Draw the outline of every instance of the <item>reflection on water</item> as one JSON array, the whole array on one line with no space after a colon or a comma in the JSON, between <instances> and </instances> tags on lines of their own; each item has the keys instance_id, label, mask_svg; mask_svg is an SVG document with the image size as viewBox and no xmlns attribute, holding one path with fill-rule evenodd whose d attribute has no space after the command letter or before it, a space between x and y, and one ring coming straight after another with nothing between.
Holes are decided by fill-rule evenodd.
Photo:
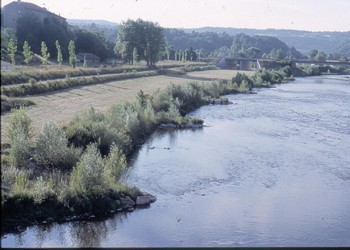
<instances>
[{"instance_id":1,"label":"reflection on water","mask_svg":"<svg viewBox=\"0 0 350 250\"><path fill-rule=\"evenodd\" d=\"M124 177L125 181L157 196L157 201L148 208L129 213L118 214L105 220L85 222L74 222L31 227L19 235L10 234L1 240L4 246L46 247L55 246L71 247L162 246L350 246L350 156L348 150L350 146L350 86L348 82L329 79L308 78L270 89L260 89L256 95L233 95L229 97L234 104L225 106L205 106L191 115L204 119L206 125L203 129L189 130L157 131L134 156Z\"/></svg>"}]
</instances>

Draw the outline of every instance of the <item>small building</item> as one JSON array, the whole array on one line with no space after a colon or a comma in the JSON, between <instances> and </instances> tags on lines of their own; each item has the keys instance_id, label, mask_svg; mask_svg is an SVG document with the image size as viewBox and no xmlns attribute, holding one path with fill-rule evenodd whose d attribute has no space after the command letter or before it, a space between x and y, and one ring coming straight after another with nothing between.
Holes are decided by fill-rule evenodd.
<instances>
[{"instance_id":1,"label":"small building","mask_svg":"<svg viewBox=\"0 0 350 250\"><path fill-rule=\"evenodd\" d=\"M85 60L87 65L90 66L98 64L100 64L100 57L97 56L92 53L77 53L76 58L78 63L80 63L84 64L84 60Z\"/></svg>"},{"instance_id":2,"label":"small building","mask_svg":"<svg viewBox=\"0 0 350 250\"><path fill-rule=\"evenodd\" d=\"M17 19L22 16L25 15L33 15L37 16L42 22L45 18L53 17L56 18L62 22L66 22L66 19L49 11L45 8L42 8L34 4L26 2L22 2L21 0L17 0L10 3L6 5L2 8L1 17L1 27L6 28L11 28L16 29L17 23Z\"/></svg>"}]
</instances>

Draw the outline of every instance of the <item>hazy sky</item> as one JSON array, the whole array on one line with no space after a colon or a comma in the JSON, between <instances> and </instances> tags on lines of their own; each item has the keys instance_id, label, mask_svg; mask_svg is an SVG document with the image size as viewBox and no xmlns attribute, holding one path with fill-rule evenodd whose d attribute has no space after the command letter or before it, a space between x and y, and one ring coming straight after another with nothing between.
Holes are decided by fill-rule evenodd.
<instances>
[{"instance_id":1,"label":"hazy sky","mask_svg":"<svg viewBox=\"0 0 350 250\"><path fill-rule=\"evenodd\" d=\"M32 2L53 12L69 19L87 19L106 20L119 23L128 19L135 19L139 18L159 23L163 27L191 28L208 26L215 27L253 28L262 29L270 28L306 30L317 31L350 31L350 0L28 0L25 2ZM1 0L2 7L13 0Z\"/></svg>"}]
</instances>

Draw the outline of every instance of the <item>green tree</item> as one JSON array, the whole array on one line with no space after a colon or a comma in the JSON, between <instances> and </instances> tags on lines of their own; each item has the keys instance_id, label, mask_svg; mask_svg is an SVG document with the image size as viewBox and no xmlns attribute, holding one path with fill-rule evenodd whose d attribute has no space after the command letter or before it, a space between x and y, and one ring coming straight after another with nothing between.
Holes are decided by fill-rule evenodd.
<instances>
[{"instance_id":1,"label":"green tree","mask_svg":"<svg viewBox=\"0 0 350 250\"><path fill-rule=\"evenodd\" d=\"M133 64L140 62L139 61L139 55L136 47L135 49L134 47L133 52Z\"/></svg>"},{"instance_id":2,"label":"green tree","mask_svg":"<svg viewBox=\"0 0 350 250\"><path fill-rule=\"evenodd\" d=\"M309 58L312 60L315 60L318 53L318 50L314 49L312 49L309 54Z\"/></svg>"},{"instance_id":3,"label":"green tree","mask_svg":"<svg viewBox=\"0 0 350 250\"><path fill-rule=\"evenodd\" d=\"M16 35L14 29L10 28L1 28L1 53L7 51L8 45L11 39L13 39L13 41L15 41L17 40Z\"/></svg>"},{"instance_id":4,"label":"green tree","mask_svg":"<svg viewBox=\"0 0 350 250\"><path fill-rule=\"evenodd\" d=\"M90 31L86 29L81 29L76 32L75 47L75 48L77 52L86 53L92 53L96 55L102 59L100 60L102 60L108 57L111 53L108 47L108 44L106 36L104 33L97 31Z\"/></svg>"},{"instance_id":5,"label":"green tree","mask_svg":"<svg viewBox=\"0 0 350 250\"><path fill-rule=\"evenodd\" d=\"M116 54L126 61L131 64L133 61L133 52L135 47L139 55L139 60L145 60L148 66L152 66L159 60L161 53L164 49L164 36L161 28L158 24L141 20L141 19L135 20L137 21L129 20L122 23L119 28L115 49Z\"/></svg>"},{"instance_id":6,"label":"green tree","mask_svg":"<svg viewBox=\"0 0 350 250\"><path fill-rule=\"evenodd\" d=\"M73 40L72 39L69 43L68 49L69 53L69 60L70 64L74 69L76 66L76 59L75 48L75 44Z\"/></svg>"},{"instance_id":7,"label":"green tree","mask_svg":"<svg viewBox=\"0 0 350 250\"><path fill-rule=\"evenodd\" d=\"M49 54L48 49L45 42L43 40L41 43L41 50L42 60L42 64L45 65L48 63L48 59L50 56L50 52Z\"/></svg>"},{"instance_id":8,"label":"green tree","mask_svg":"<svg viewBox=\"0 0 350 250\"><path fill-rule=\"evenodd\" d=\"M63 58L61 48L58 40L56 40L55 45L56 45L57 53L57 60L59 67L60 68L63 61Z\"/></svg>"},{"instance_id":9,"label":"green tree","mask_svg":"<svg viewBox=\"0 0 350 250\"><path fill-rule=\"evenodd\" d=\"M270 60L271 59L275 59L280 60L284 58L285 56L282 50L283 49L278 48L280 49L274 49L276 48L272 49L269 55Z\"/></svg>"},{"instance_id":10,"label":"green tree","mask_svg":"<svg viewBox=\"0 0 350 250\"><path fill-rule=\"evenodd\" d=\"M11 63L14 65L16 64L15 59L15 54L17 51L17 45L14 39L11 38L8 44L7 51L7 52L9 55L11 59Z\"/></svg>"},{"instance_id":11,"label":"green tree","mask_svg":"<svg viewBox=\"0 0 350 250\"><path fill-rule=\"evenodd\" d=\"M31 51L31 47L30 47L28 42L26 40L23 45L23 51L22 53L24 57L24 62L28 65L33 58L33 52Z\"/></svg>"},{"instance_id":12,"label":"green tree","mask_svg":"<svg viewBox=\"0 0 350 250\"><path fill-rule=\"evenodd\" d=\"M73 38L73 34L68 28L68 23L57 17L46 17L41 19L36 15L28 14L24 14L19 16L17 20L16 35L18 39L18 45L21 46L23 45L24 41L28 41L31 46L32 51L37 54L41 54L41 42L44 41L48 49L47 51L52 55L56 55L56 50L55 41L59 39L62 50L63 57L68 58L68 51L67 49L69 41Z\"/></svg>"},{"instance_id":13,"label":"green tree","mask_svg":"<svg viewBox=\"0 0 350 250\"><path fill-rule=\"evenodd\" d=\"M316 54L318 55L314 58L318 61L326 61L327 57L327 54L325 52L321 51L320 51Z\"/></svg>"}]
</instances>

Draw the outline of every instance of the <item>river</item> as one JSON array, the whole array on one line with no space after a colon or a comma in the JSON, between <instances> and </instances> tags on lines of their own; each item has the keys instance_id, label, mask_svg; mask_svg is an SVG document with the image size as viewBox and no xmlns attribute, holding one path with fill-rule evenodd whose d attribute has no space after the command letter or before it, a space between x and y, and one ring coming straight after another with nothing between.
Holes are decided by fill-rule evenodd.
<instances>
[{"instance_id":1,"label":"river","mask_svg":"<svg viewBox=\"0 0 350 250\"><path fill-rule=\"evenodd\" d=\"M2 247L88 247L92 246L109 247L148 246L152 247L175 246L350 246L350 82L319 77L299 78L293 83L277 85L273 88L256 90L256 94L229 95L232 105L213 105L205 106L189 115L205 120L205 128L190 130L156 131L134 157L124 177L125 181L157 196L157 201L148 208L118 214L107 219L84 222L74 222L30 227L20 234L7 234L1 238Z\"/></svg>"}]
</instances>

